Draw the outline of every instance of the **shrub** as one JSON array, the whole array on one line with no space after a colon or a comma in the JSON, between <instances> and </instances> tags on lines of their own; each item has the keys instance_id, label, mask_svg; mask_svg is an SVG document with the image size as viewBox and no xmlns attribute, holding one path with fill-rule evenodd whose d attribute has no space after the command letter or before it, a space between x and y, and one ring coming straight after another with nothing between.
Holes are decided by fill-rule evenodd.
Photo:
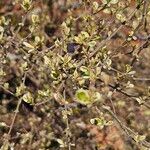
<instances>
[{"instance_id":1,"label":"shrub","mask_svg":"<svg viewBox=\"0 0 150 150\"><path fill-rule=\"evenodd\" d=\"M105 149L109 148L116 149L150 149L148 130L149 126L148 121L150 105L149 104L150 93L149 78L148 79L150 54L148 50L149 46L149 37L150 9L149 1L143 0L131 1L133 0L106 0L92 1L88 0L84 1L50 1L14 0L0 2L0 64L0 89L1 105L0 134L4 137L0 144L2 150L11 148L20 149L53 149ZM117 140L112 138L107 130L111 129L119 137ZM106 132L106 142L100 139L99 135ZM97 131L96 136L92 138L93 128ZM121 142L122 147L116 147L114 143ZM83 131L87 132L84 138ZM120 135L125 132L124 136Z\"/></svg>"}]
</instances>

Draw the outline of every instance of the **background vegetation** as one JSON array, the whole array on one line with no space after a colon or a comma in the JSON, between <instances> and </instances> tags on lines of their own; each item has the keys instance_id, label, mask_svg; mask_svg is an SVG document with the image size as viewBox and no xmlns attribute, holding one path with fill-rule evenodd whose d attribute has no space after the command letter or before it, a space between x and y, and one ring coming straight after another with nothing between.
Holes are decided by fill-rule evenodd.
<instances>
[{"instance_id":1,"label":"background vegetation","mask_svg":"<svg viewBox=\"0 0 150 150\"><path fill-rule=\"evenodd\" d=\"M1 0L0 3L0 144L1 150L19 150L58 150L56 149L69 150L150 150L150 125L149 121L150 113L150 51L149 47L150 41L150 2L146 0L79 0L75 1L71 0Z\"/></svg>"}]
</instances>

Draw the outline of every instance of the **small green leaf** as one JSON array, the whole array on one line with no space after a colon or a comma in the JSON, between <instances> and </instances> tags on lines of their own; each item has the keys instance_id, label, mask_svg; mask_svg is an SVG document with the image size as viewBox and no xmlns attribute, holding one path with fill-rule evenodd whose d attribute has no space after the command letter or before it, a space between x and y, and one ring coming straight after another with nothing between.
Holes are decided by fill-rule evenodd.
<instances>
[{"instance_id":1,"label":"small green leaf","mask_svg":"<svg viewBox=\"0 0 150 150\"><path fill-rule=\"evenodd\" d=\"M82 31L81 30L81 35L85 38L89 38L89 36L90 36L88 32Z\"/></svg>"},{"instance_id":2,"label":"small green leaf","mask_svg":"<svg viewBox=\"0 0 150 150\"><path fill-rule=\"evenodd\" d=\"M20 86L16 87L16 96L21 96L24 92L26 88L22 83Z\"/></svg>"},{"instance_id":3,"label":"small green leaf","mask_svg":"<svg viewBox=\"0 0 150 150\"><path fill-rule=\"evenodd\" d=\"M63 22L61 26L62 28L62 30L65 35L69 35L70 31L70 29L67 25L66 22Z\"/></svg>"},{"instance_id":4,"label":"small green leaf","mask_svg":"<svg viewBox=\"0 0 150 150\"><path fill-rule=\"evenodd\" d=\"M144 140L145 140L146 136L144 135L139 135L138 133L134 136L134 140L138 143Z\"/></svg>"},{"instance_id":5,"label":"small green leaf","mask_svg":"<svg viewBox=\"0 0 150 150\"><path fill-rule=\"evenodd\" d=\"M86 105L91 103L90 97L88 91L89 90L80 89L76 91L76 95L75 95L78 102L82 104L85 104Z\"/></svg>"},{"instance_id":6,"label":"small green leaf","mask_svg":"<svg viewBox=\"0 0 150 150\"><path fill-rule=\"evenodd\" d=\"M93 47L96 45L96 41L90 41L88 44L88 46Z\"/></svg>"},{"instance_id":7,"label":"small green leaf","mask_svg":"<svg viewBox=\"0 0 150 150\"><path fill-rule=\"evenodd\" d=\"M99 118L94 118L90 120L91 124L99 126L101 129L104 128L106 121L103 117Z\"/></svg>"},{"instance_id":8,"label":"small green leaf","mask_svg":"<svg viewBox=\"0 0 150 150\"><path fill-rule=\"evenodd\" d=\"M23 98L22 96L23 101L27 102L25 103L33 104L34 99L32 94L29 92L27 92L27 93L23 95Z\"/></svg>"},{"instance_id":9,"label":"small green leaf","mask_svg":"<svg viewBox=\"0 0 150 150\"><path fill-rule=\"evenodd\" d=\"M40 21L40 19L38 15L32 14L31 18L33 23L34 24L38 24Z\"/></svg>"},{"instance_id":10,"label":"small green leaf","mask_svg":"<svg viewBox=\"0 0 150 150\"><path fill-rule=\"evenodd\" d=\"M32 0L23 0L21 5L24 10L27 11L31 9L32 4Z\"/></svg>"},{"instance_id":11,"label":"small green leaf","mask_svg":"<svg viewBox=\"0 0 150 150\"><path fill-rule=\"evenodd\" d=\"M27 42L23 42L23 45L27 47L27 48L34 49L34 45L33 47L30 43Z\"/></svg>"},{"instance_id":12,"label":"small green leaf","mask_svg":"<svg viewBox=\"0 0 150 150\"><path fill-rule=\"evenodd\" d=\"M85 77L89 78L90 74L89 69L85 66L81 66L80 69L83 75L83 77Z\"/></svg>"}]
</instances>

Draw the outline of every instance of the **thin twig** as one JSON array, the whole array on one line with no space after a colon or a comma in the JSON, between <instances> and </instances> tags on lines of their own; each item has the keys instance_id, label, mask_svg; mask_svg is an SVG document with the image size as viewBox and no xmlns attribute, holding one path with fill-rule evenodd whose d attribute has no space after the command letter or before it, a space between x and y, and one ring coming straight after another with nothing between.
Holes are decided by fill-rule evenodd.
<instances>
[{"instance_id":1,"label":"thin twig","mask_svg":"<svg viewBox=\"0 0 150 150\"><path fill-rule=\"evenodd\" d=\"M108 106L103 105L102 108L107 111L108 111L111 116L117 121L120 126L125 132L129 137L130 138L134 141L137 143L135 144L142 144L144 147L149 148L150 148L150 143L145 140L139 141L138 143L136 142L134 137L138 134L136 133L132 130L123 124L120 120L111 110Z\"/></svg>"},{"instance_id":2,"label":"thin twig","mask_svg":"<svg viewBox=\"0 0 150 150\"><path fill-rule=\"evenodd\" d=\"M129 15L127 20L125 22L121 23L121 24L111 35L101 42L99 43L97 47L93 53L91 53L90 57L93 57L100 49L101 48L113 37L115 36L118 31L120 31L121 28L122 30L122 28L126 23L130 21L136 12L139 8L136 7Z\"/></svg>"},{"instance_id":3,"label":"thin twig","mask_svg":"<svg viewBox=\"0 0 150 150\"><path fill-rule=\"evenodd\" d=\"M10 137L10 135L14 125L17 115L19 111L20 106L22 101L22 97L20 97L18 101L17 105L14 116L13 117L9 130L7 134L8 140ZM26 71L23 78L23 82L22 82L24 86L25 82L27 73Z\"/></svg>"},{"instance_id":4,"label":"thin twig","mask_svg":"<svg viewBox=\"0 0 150 150\"><path fill-rule=\"evenodd\" d=\"M137 101L137 99L138 97L134 95L132 95L124 91L118 87L114 86L116 85L109 84L108 86L114 89L118 92L128 97L129 98L133 99L133 100ZM140 105L142 105L148 108L149 109L150 109L150 105L145 102Z\"/></svg>"},{"instance_id":5,"label":"thin twig","mask_svg":"<svg viewBox=\"0 0 150 150\"><path fill-rule=\"evenodd\" d=\"M5 86L0 85L1 88L6 92L10 94L15 97L17 96L12 92L4 87Z\"/></svg>"},{"instance_id":6,"label":"thin twig","mask_svg":"<svg viewBox=\"0 0 150 150\"><path fill-rule=\"evenodd\" d=\"M67 107L65 102L65 108L66 116L65 120L66 118L66 136L67 140L68 150L71 150L70 135L70 131L69 122L67 111ZM66 91L64 89L63 94L64 99L66 102L66 93L65 95Z\"/></svg>"}]
</instances>

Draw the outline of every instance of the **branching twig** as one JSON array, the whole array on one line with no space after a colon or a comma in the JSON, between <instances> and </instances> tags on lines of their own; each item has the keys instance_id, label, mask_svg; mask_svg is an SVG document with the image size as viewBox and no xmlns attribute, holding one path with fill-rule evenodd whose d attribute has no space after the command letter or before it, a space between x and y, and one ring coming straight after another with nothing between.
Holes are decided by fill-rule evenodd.
<instances>
[{"instance_id":1,"label":"branching twig","mask_svg":"<svg viewBox=\"0 0 150 150\"><path fill-rule=\"evenodd\" d=\"M120 126L125 132L129 137L130 138L136 142L136 144L142 144L144 147L149 148L150 148L150 143L145 140L142 140L137 143L137 141L135 141L135 136L138 134L136 133L132 130L123 124L120 120L111 110L108 106L104 106L103 104L102 108L107 111L108 111L111 116L117 121Z\"/></svg>"},{"instance_id":2,"label":"branching twig","mask_svg":"<svg viewBox=\"0 0 150 150\"><path fill-rule=\"evenodd\" d=\"M9 138L5 140L11 139L10 138L10 135L14 125L17 115L19 111L20 106L22 101L22 97L21 96L18 100L17 106L15 112L15 113L12 120L9 130L7 134L7 138ZM23 83L24 86L25 83L27 72L25 72L22 83Z\"/></svg>"},{"instance_id":3,"label":"branching twig","mask_svg":"<svg viewBox=\"0 0 150 150\"><path fill-rule=\"evenodd\" d=\"M118 31L120 31L121 28L122 30L122 28L126 23L130 21L139 8L140 7L136 7L129 15L127 20L125 22L121 23L121 25L108 37L106 37L108 38L104 40L97 45L97 47L93 53L91 53L90 57L92 57L106 44L111 38L115 36Z\"/></svg>"}]
</instances>

